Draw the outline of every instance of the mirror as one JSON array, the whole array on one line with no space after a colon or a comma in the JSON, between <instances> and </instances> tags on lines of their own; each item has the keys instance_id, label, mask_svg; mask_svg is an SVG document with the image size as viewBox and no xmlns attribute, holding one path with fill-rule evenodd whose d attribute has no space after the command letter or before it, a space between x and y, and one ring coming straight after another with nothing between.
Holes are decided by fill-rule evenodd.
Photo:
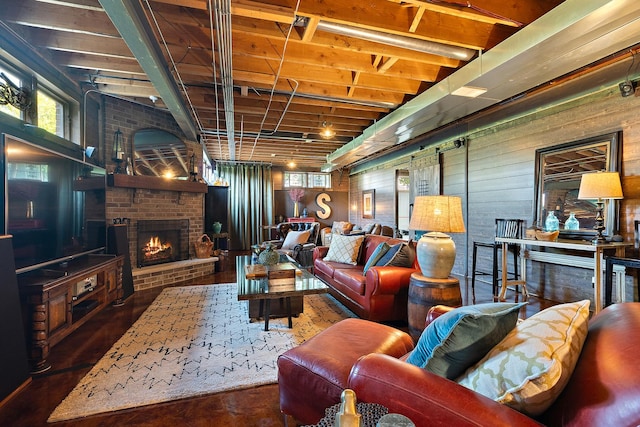
<instances>
[{"instance_id":1,"label":"mirror","mask_svg":"<svg viewBox=\"0 0 640 427\"><path fill-rule=\"evenodd\" d=\"M595 224L596 210L595 200L578 200L578 194L582 174L597 171L619 171L619 145L620 137L619 132L600 136L542 149L536 150L536 210L534 214L534 224L544 228L544 223L548 213L553 210L560 223L560 238L567 238L591 240L595 235L593 228ZM611 237L617 229L617 205L615 201L605 200L605 229L603 235ZM577 230L568 230L564 229L565 222L569 217L573 212L580 225Z\"/></svg>"},{"instance_id":2,"label":"mirror","mask_svg":"<svg viewBox=\"0 0 640 427\"><path fill-rule=\"evenodd\" d=\"M189 177L187 150L186 144L178 137L170 132L159 129L149 128L137 130L133 136L133 150L134 156L133 162L134 174L185 179Z\"/></svg>"}]
</instances>

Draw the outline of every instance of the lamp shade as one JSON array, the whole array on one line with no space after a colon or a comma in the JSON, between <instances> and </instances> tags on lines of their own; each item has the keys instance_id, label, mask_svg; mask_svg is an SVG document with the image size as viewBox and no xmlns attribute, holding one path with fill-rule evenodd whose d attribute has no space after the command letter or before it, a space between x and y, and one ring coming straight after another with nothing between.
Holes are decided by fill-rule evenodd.
<instances>
[{"instance_id":1,"label":"lamp shade","mask_svg":"<svg viewBox=\"0 0 640 427\"><path fill-rule=\"evenodd\" d=\"M421 271L423 276L435 279L444 279L448 277L454 265L456 253L455 244L451 237L444 233L457 232L466 232L463 219L461 198L453 196L418 196L415 200L409 228L413 230L429 231L420 238L417 244L416 253Z\"/></svg>"},{"instance_id":2,"label":"lamp shade","mask_svg":"<svg viewBox=\"0 0 640 427\"><path fill-rule=\"evenodd\" d=\"M597 172L595 173L587 173L582 175L581 180L578 197L578 199L622 199L623 195L621 185L620 177L618 172Z\"/></svg>"},{"instance_id":3,"label":"lamp shade","mask_svg":"<svg viewBox=\"0 0 640 427\"><path fill-rule=\"evenodd\" d=\"M462 214L462 203L460 197L452 196L439 195L435 196L419 196L415 198L413 210L410 221L409 229L434 232L453 233L461 233L466 232Z\"/></svg>"}]
</instances>

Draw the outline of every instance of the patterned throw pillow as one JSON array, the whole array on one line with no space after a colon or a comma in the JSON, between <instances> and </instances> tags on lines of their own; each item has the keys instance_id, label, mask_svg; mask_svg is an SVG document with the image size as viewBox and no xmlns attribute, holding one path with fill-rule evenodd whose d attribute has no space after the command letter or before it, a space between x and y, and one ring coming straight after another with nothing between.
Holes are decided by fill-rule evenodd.
<instances>
[{"instance_id":1,"label":"patterned throw pillow","mask_svg":"<svg viewBox=\"0 0 640 427\"><path fill-rule=\"evenodd\" d=\"M306 243L308 240L311 232L310 230L302 231L292 231L294 230L288 232L284 241L282 245L282 249L287 249L292 250L297 245Z\"/></svg>"},{"instance_id":2,"label":"patterned throw pillow","mask_svg":"<svg viewBox=\"0 0 640 427\"><path fill-rule=\"evenodd\" d=\"M428 325L421 335L415 348L407 358L407 362L449 379L455 379L460 375L470 366L479 360L498 343L515 327L518 317L518 310L527 303L486 303L456 308L440 316Z\"/></svg>"},{"instance_id":3,"label":"patterned throw pillow","mask_svg":"<svg viewBox=\"0 0 640 427\"><path fill-rule=\"evenodd\" d=\"M376 265L376 264L381 257L383 257L390 248L390 246L385 242L381 242L376 248L366 263L363 270L363 274L366 274L367 270L372 266Z\"/></svg>"},{"instance_id":4,"label":"patterned throw pillow","mask_svg":"<svg viewBox=\"0 0 640 427\"><path fill-rule=\"evenodd\" d=\"M326 261L331 261L348 264L356 265L361 245L364 239L364 236L350 236L337 234L332 237L328 252L324 259Z\"/></svg>"},{"instance_id":5,"label":"patterned throw pillow","mask_svg":"<svg viewBox=\"0 0 640 427\"><path fill-rule=\"evenodd\" d=\"M521 322L479 362L469 369L457 380L459 384L531 416L539 415L549 407L563 390L573 372L587 334L590 300L562 304L548 308Z\"/></svg>"}]
</instances>

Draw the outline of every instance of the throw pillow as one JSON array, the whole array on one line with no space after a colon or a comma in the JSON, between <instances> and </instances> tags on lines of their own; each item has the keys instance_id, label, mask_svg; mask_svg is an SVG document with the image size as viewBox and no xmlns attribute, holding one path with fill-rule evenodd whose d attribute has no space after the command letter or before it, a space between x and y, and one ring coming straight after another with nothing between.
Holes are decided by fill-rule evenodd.
<instances>
[{"instance_id":1,"label":"throw pillow","mask_svg":"<svg viewBox=\"0 0 640 427\"><path fill-rule=\"evenodd\" d=\"M356 265L361 245L364 239L364 236L350 236L337 234L332 237L327 254L324 258L324 260L354 265Z\"/></svg>"},{"instance_id":2,"label":"throw pillow","mask_svg":"<svg viewBox=\"0 0 640 427\"><path fill-rule=\"evenodd\" d=\"M363 274L366 274L367 270L372 266L376 265L376 264L381 257L383 257L390 248L390 246L385 242L381 242L376 248L366 263L363 270Z\"/></svg>"},{"instance_id":3,"label":"throw pillow","mask_svg":"<svg viewBox=\"0 0 640 427\"><path fill-rule=\"evenodd\" d=\"M408 244L403 242L392 246L378 261L375 265L380 266L390 266L409 267L413 266L416 254L414 249Z\"/></svg>"},{"instance_id":4,"label":"throw pillow","mask_svg":"<svg viewBox=\"0 0 640 427\"><path fill-rule=\"evenodd\" d=\"M548 308L519 323L512 331L481 360L457 380L462 385L530 416L536 416L545 411L555 400L564 388L573 372L587 334L590 300L562 304Z\"/></svg>"},{"instance_id":5,"label":"throw pillow","mask_svg":"<svg viewBox=\"0 0 640 427\"><path fill-rule=\"evenodd\" d=\"M354 224L351 223L347 221L337 221L333 223L332 228L332 233L337 234L348 234L353 228Z\"/></svg>"},{"instance_id":6,"label":"throw pillow","mask_svg":"<svg viewBox=\"0 0 640 427\"><path fill-rule=\"evenodd\" d=\"M369 224L368 224L363 227L362 226L362 231L366 234L371 234L371 232L373 229L375 225L375 223L371 223Z\"/></svg>"},{"instance_id":7,"label":"throw pillow","mask_svg":"<svg viewBox=\"0 0 640 427\"><path fill-rule=\"evenodd\" d=\"M479 360L498 343L515 327L518 317L518 310L527 303L487 303L460 307L446 313L437 318L427 326L420 337L416 346L407 359L407 362L449 379L454 379L461 375L467 368Z\"/></svg>"},{"instance_id":8,"label":"throw pillow","mask_svg":"<svg viewBox=\"0 0 640 427\"><path fill-rule=\"evenodd\" d=\"M282 245L282 249L287 249L291 250L297 245L306 243L308 240L311 232L310 230L300 231L292 231L294 230L288 232L284 241Z\"/></svg>"}]
</instances>

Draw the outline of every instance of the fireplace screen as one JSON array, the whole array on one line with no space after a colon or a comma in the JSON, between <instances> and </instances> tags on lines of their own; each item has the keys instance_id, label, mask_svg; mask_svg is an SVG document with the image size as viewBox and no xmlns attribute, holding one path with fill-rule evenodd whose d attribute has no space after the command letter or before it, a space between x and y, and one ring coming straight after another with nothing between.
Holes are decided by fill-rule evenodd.
<instances>
[{"instance_id":1,"label":"fireplace screen","mask_svg":"<svg viewBox=\"0 0 640 427\"><path fill-rule=\"evenodd\" d=\"M182 220L144 220L138 221L137 228L137 263L139 267L171 262L188 259L189 255L188 245L189 233L189 219Z\"/></svg>"}]
</instances>

